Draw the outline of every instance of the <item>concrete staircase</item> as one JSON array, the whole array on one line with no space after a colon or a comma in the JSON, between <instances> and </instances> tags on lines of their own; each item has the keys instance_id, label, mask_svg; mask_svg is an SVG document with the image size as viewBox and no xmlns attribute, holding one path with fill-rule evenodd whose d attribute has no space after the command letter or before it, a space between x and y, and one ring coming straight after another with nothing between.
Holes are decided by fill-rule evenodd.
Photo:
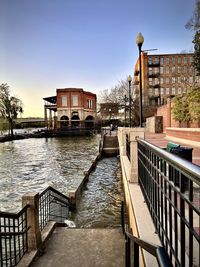
<instances>
[{"instance_id":1,"label":"concrete staircase","mask_svg":"<svg viewBox=\"0 0 200 267\"><path fill-rule=\"evenodd\" d=\"M105 135L104 137L103 146L103 151L102 149L103 156L114 156L118 155L119 151L119 147L118 140L117 136L109 136Z\"/></svg>"},{"instance_id":2,"label":"concrete staircase","mask_svg":"<svg viewBox=\"0 0 200 267\"><path fill-rule=\"evenodd\" d=\"M44 254L33 262L32 267L100 267L125 267L125 240L121 228L103 229L81 229L73 228L57 227L52 235L49 240Z\"/></svg>"}]
</instances>

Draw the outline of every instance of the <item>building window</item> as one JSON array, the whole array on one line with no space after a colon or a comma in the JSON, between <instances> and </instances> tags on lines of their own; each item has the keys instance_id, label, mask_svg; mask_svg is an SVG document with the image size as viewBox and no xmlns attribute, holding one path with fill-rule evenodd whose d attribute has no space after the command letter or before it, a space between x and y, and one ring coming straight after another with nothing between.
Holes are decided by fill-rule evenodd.
<instances>
[{"instance_id":1,"label":"building window","mask_svg":"<svg viewBox=\"0 0 200 267\"><path fill-rule=\"evenodd\" d=\"M183 92L186 93L187 91L186 87L185 89L184 87Z\"/></svg>"},{"instance_id":2,"label":"building window","mask_svg":"<svg viewBox=\"0 0 200 267\"><path fill-rule=\"evenodd\" d=\"M178 73L181 73L181 66L178 66Z\"/></svg>"},{"instance_id":3,"label":"building window","mask_svg":"<svg viewBox=\"0 0 200 267\"><path fill-rule=\"evenodd\" d=\"M148 62L151 66L152 62L152 57L149 57L148 60Z\"/></svg>"},{"instance_id":4,"label":"building window","mask_svg":"<svg viewBox=\"0 0 200 267\"><path fill-rule=\"evenodd\" d=\"M189 83L191 83L192 85L193 81L193 77L191 75L189 78Z\"/></svg>"},{"instance_id":5,"label":"building window","mask_svg":"<svg viewBox=\"0 0 200 267\"><path fill-rule=\"evenodd\" d=\"M158 89L156 87L155 91L155 95L158 95L159 93Z\"/></svg>"},{"instance_id":6,"label":"building window","mask_svg":"<svg viewBox=\"0 0 200 267\"><path fill-rule=\"evenodd\" d=\"M62 107L67 106L67 96L61 96L61 103Z\"/></svg>"},{"instance_id":7,"label":"building window","mask_svg":"<svg viewBox=\"0 0 200 267\"><path fill-rule=\"evenodd\" d=\"M164 88L162 88L160 89L161 95L164 95Z\"/></svg>"},{"instance_id":8,"label":"building window","mask_svg":"<svg viewBox=\"0 0 200 267\"><path fill-rule=\"evenodd\" d=\"M172 73L175 73L176 69L175 66L172 66Z\"/></svg>"},{"instance_id":9,"label":"building window","mask_svg":"<svg viewBox=\"0 0 200 267\"><path fill-rule=\"evenodd\" d=\"M172 64L175 64L175 57L172 57Z\"/></svg>"},{"instance_id":10,"label":"building window","mask_svg":"<svg viewBox=\"0 0 200 267\"><path fill-rule=\"evenodd\" d=\"M187 66L184 66L184 72L186 75L187 71Z\"/></svg>"},{"instance_id":11,"label":"building window","mask_svg":"<svg viewBox=\"0 0 200 267\"><path fill-rule=\"evenodd\" d=\"M174 77L172 77L172 83L174 84L176 82L176 78Z\"/></svg>"},{"instance_id":12,"label":"building window","mask_svg":"<svg viewBox=\"0 0 200 267\"><path fill-rule=\"evenodd\" d=\"M180 56L179 58L178 56L178 64L181 64L181 60L182 61Z\"/></svg>"},{"instance_id":13,"label":"building window","mask_svg":"<svg viewBox=\"0 0 200 267\"><path fill-rule=\"evenodd\" d=\"M88 99L87 102L87 107L90 109L94 108L93 107L93 100L92 99Z\"/></svg>"},{"instance_id":14,"label":"building window","mask_svg":"<svg viewBox=\"0 0 200 267\"><path fill-rule=\"evenodd\" d=\"M179 75L178 79L178 83L181 83L181 77Z\"/></svg>"},{"instance_id":15,"label":"building window","mask_svg":"<svg viewBox=\"0 0 200 267\"><path fill-rule=\"evenodd\" d=\"M160 59L160 64L163 65L164 63L164 58L162 56Z\"/></svg>"},{"instance_id":16,"label":"building window","mask_svg":"<svg viewBox=\"0 0 200 267\"><path fill-rule=\"evenodd\" d=\"M194 63L193 62L193 57L191 55L190 60L190 64Z\"/></svg>"},{"instance_id":17,"label":"building window","mask_svg":"<svg viewBox=\"0 0 200 267\"><path fill-rule=\"evenodd\" d=\"M149 78L149 85L152 85L152 78Z\"/></svg>"},{"instance_id":18,"label":"building window","mask_svg":"<svg viewBox=\"0 0 200 267\"><path fill-rule=\"evenodd\" d=\"M167 56L165 60L166 64L169 64L170 62L170 60Z\"/></svg>"},{"instance_id":19,"label":"building window","mask_svg":"<svg viewBox=\"0 0 200 267\"><path fill-rule=\"evenodd\" d=\"M169 95L170 93L170 92L169 88L166 88L166 95Z\"/></svg>"},{"instance_id":20,"label":"building window","mask_svg":"<svg viewBox=\"0 0 200 267\"><path fill-rule=\"evenodd\" d=\"M169 80L170 81L168 76L167 78L166 76L166 84L169 84Z\"/></svg>"},{"instance_id":21,"label":"building window","mask_svg":"<svg viewBox=\"0 0 200 267\"><path fill-rule=\"evenodd\" d=\"M172 95L175 95L176 93L175 87L172 87Z\"/></svg>"},{"instance_id":22,"label":"building window","mask_svg":"<svg viewBox=\"0 0 200 267\"><path fill-rule=\"evenodd\" d=\"M157 57L154 58L154 63L157 64L159 63L159 58Z\"/></svg>"},{"instance_id":23,"label":"building window","mask_svg":"<svg viewBox=\"0 0 200 267\"><path fill-rule=\"evenodd\" d=\"M182 90L180 86L178 89L178 94L181 94L182 92Z\"/></svg>"},{"instance_id":24,"label":"building window","mask_svg":"<svg viewBox=\"0 0 200 267\"><path fill-rule=\"evenodd\" d=\"M152 75L152 68L149 68L149 75Z\"/></svg>"},{"instance_id":25,"label":"building window","mask_svg":"<svg viewBox=\"0 0 200 267\"><path fill-rule=\"evenodd\" d=\"M160 74L163 74L164 72L164 67L160 67Z\"/></svg>"},{"instance_id":26,"label":"building window","mask_svg":"<svg viewBox=\"0 0 200 267\"><path fill-rule=\"evenodd\" d=\"M170 67L166 66L166 74L169 74L169 68Z\"/></svg>"},{"instance_id":27,"label":"building window","mask_svg":"<svg viewBox=\"0 0 200 267\"><path fill-rule=\"evenodd\" d=\"M149 88L149 95L152 95L152 88Z\"/></svg>"},{"instance_id":28,"label":"building window","mask_svg":"<svg viewBox=\"0 0 200 267\"><path fill-rule=\"evenodd\" d=\"M77 95L73 95L72 98L72 106L78 106L78 96Z\"/></svg>"},{"instance_id":29,"label":"building window","mask_svg":"<svg viewBox=\"0 0 200 267\"><path fill-rule=\"evenodd\" d=\"M163 84L163 78L160 78L160 84Z\"/></svg>"},{"instance_id":30,"label":"building window","mask_svg":"<svg viewBox=\"0 0 200 267\"><path fill-rule=\"evenodd\" d=\"M154 84L157 85L158 83L158 78L155 78L154 80Z\"/></svg>"},{"instance_id":31,"label":"building window","mask_svg":"<svg viewBox=\"0 0 200 267\"><path fill-rule=\"evenodd\" d=\"M186 57L184 57L184 64L187 64L188 62L188 58Z\"/></svg>"}]
</instances>

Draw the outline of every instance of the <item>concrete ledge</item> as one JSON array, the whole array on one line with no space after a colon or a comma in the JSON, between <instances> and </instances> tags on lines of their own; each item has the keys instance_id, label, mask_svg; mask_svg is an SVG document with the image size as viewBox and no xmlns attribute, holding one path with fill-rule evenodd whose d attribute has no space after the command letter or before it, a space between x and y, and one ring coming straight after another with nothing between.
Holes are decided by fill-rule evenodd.
<instances>
[{"instance_id":1,"label":"concrete ledge","mask_svg":"<svg viewBox=\"0 0 200 267\"><path fill-rule=\"evenodd\" d=\"M166 135L170 138L178 138L195 142L200 143L200 128L175 128L169 127L171 128L166 128Z\"/></svg>"}]
</instances>

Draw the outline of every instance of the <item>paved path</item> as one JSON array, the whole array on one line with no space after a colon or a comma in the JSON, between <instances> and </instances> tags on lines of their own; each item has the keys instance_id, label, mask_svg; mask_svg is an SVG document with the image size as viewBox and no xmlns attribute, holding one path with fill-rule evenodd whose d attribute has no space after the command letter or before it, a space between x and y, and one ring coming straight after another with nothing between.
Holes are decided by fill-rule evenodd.
<instances>
[{"instance_id":1,"label":"paved path","mask_svg":"<svg viewBox=\"0 0 200 267\"><path fill-rule=\"evenodd\" d=\"M125 267L125 240L121 228L107 229L78 229L74 228L68 229L69 228L60 227L55 230L47 244L46 253L42 256L37 259L31 266L34 267Z\"/></svg>"},{"instance_id":2,"label":"paved path","mask_svg":"<svg viewBox=\"0 0 200 267\"><path fill-rule=\"evenodd\" d=\"M200 165L200 145L198 148L195 144L193 145L188 145L185 143L181 142L181 139L177 142L170 140L169 136L166 140L165 134L162 133L160 134L145 132L145 140L146 140L153 144L163 148L166 147L168 142L171 141L171 142L180 144L183 147L188 147L193 148L192 157L193 158L192 162L198 165Z\"/></svg>"}]
</instances>

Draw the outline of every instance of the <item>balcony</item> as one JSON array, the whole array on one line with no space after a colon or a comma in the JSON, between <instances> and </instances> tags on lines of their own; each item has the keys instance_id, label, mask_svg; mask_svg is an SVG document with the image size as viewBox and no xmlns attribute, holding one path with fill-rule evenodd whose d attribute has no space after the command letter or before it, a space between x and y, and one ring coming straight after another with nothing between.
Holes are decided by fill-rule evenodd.
<instances>
[{"instance_id":1,"label":"balcony","mask_svg":"<svg viewBox=\"0 0 200 267\"><path fill-rule=\"evenodd\" d=\"M138 76L140 72L139 70L135 70L134 75L134 76Z\"/></svg>"},{"instance_id":2,"label":"balcony","mask_svg":"<svg viewBox=\"0 0 200 267\"><path fill-rule=\"evenodd\" d=\"M159 67L160 66L160 62L156 62L154 63L148 62L148 67Z\"/></svg>"},{"instance_id":3,"label":"balcony","mask_svg":"<svg viewBox=\"0 0 200 267\"><path fill-rule=\"evenodd\" d=\"M154 73L149 73L148 76L150 78L154 78L159 77L160 73L158 72Z\"/></svg>"}]
</instances>

